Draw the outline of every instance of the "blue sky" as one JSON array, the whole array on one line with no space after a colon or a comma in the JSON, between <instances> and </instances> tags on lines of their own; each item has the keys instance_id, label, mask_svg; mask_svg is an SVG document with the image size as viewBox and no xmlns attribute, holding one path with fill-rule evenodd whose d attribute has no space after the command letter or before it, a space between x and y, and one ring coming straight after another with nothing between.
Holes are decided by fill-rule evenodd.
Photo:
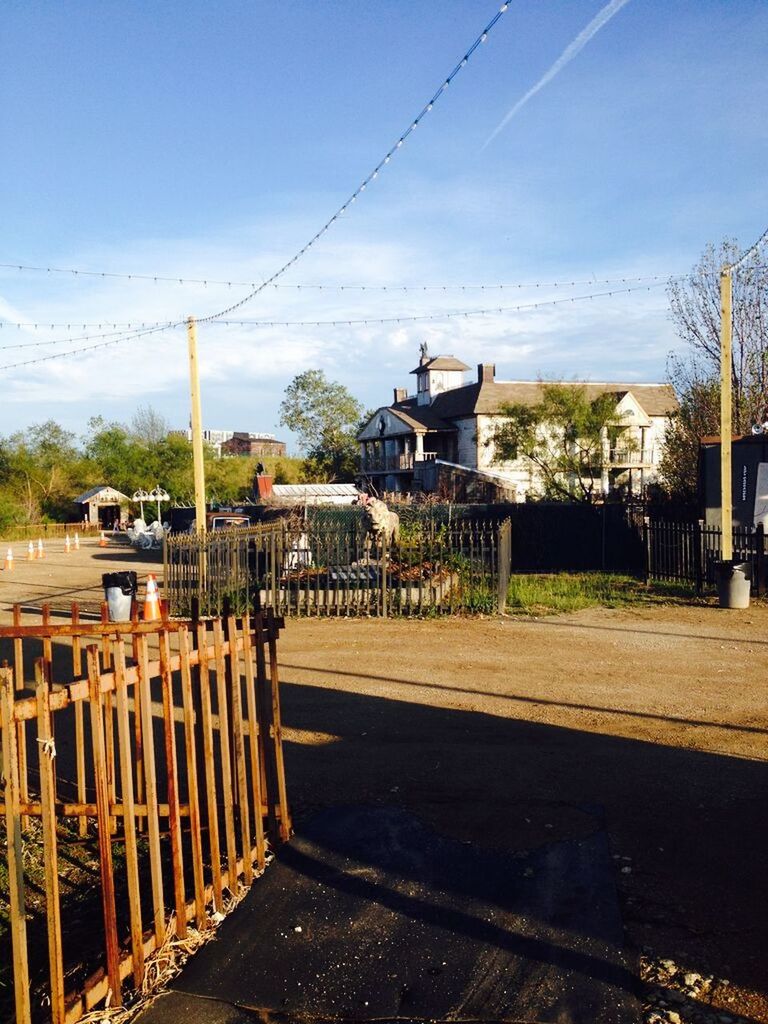
<instances>
[{"instance_id":1,"label":"blue sky","mask_svg":"<svg viewBox=\"0 0 768 1024\"><path fill-rule=\"evenodd\" d=\"M309 239L383 156L496 11L499 2L352 2L114 2L62 4L9 0L0 21L0 224L0 262L242 281L267 277ZM767 4L748 0L632 0L484 147L495 127L606 4L600 0L533 3L514 2L425 120L356 204L282 280L282 284L492 285L671 274L688 270L708 242L732 236L749 245L768 223ZM408 384L421 340L470 364L494 360L501 378L664 379L666 355L675 344L663 288L480 318L354 327L200 327L204 419L208 426L279 432L276 407L294 374L315 366L346 385L369 407L389 402L392 386ZM138 403L153 404L176 426L188 419L185 331L178 329L92 353L2 372L1 434L51 416L80 433L91 415L128 419ZM214 312L247 292L246 288L117 280L0 270L0 315L8 322L156 321ZM356 292L267 289L240 311L249 320L362 319L525 304L607 289L584 283L568 291L546 287L498 291ZM4 328L0 347L99 332ZM1 351L1 364L86 343Z\"/></svg>"}]
</instances>

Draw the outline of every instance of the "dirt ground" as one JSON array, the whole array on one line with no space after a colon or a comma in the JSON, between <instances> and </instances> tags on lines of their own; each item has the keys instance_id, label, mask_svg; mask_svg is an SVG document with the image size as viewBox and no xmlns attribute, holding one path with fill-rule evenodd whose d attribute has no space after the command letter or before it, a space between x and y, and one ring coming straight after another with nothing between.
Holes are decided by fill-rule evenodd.
<instances>
[{"instance_id":1,"label":"dirt ground","mask_svg":"<svg viewBox=\"0 0 768 1024\"><path fill-rule=\"evenodd\" d=\"M319 808L337 804L378 803L402 806L445 834L493 848L524 851L604 826L611 840L628 944L639 954L673 961L684 970L716 979L707 992L725 1022L739 1012L748 1020L768 1023L765 909L768 895L765 805L768 666L768 606L759 605L742 612L706 607L665 606L632 610L595 610L542 619L360 620L289 621L279 644L289 789L298 822ZM101 572L126 568L163 572L158 555L143 556L114 545L105 550L88 540L78 554L64 555L62 543L50 545L46 561L25 563L16 544L16 570L0 573L0 620L8 622L13 601L36 604L47 598L62 608L72 599L99 606Z\"/></svg>"},{"instance_id":2,"label":"dirt ground","mask_svg":"<svg viewBox=\"0 0 768 1024\"><path fill-rule=\"evenodd\" d=\"M446 834L508 850L524 850L595 829L595 815L603 821L612 845L628 943L640 954L673 960L683 971L716 977L709 994L724 1016L739 1011L753 1021L768 1021L765 908L767 895L765 826L768 638L768 608L761 606L742 613L710 607L665 607L632 611L593 610L540 620L290 621L280 644L289 785L298 816L325 805L357 801L403 805Z\"/></svg>"}]
</instances>

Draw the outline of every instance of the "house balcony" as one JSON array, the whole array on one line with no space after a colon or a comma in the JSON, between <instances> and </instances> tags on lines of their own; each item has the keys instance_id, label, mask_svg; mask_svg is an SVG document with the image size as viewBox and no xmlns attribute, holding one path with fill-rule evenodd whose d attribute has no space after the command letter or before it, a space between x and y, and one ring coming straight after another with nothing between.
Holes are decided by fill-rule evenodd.
<instances>
[{"instance_id":1,"label":"house balcony","mask_svg":"<svg viewBox=\"0 0 768 1024\"><path fill-rule=\"evenodd\" d=\"M655 449L610 449L609 462L611 468L652 467L655 463Z\"/></svg>"},{"instance_id":2,"label":"house balcony","mask_svg":"<svg viewBox=\"0 0 768 1024\"><path fill-rule=\"evenodd\" d=\"M361 468L362 473L385 473L412 472L416 463L433 461L438 457L438 453L432 452L415 453L408 452L385 456L367 456L362 459Z\"/></svg>"}]
</instances>

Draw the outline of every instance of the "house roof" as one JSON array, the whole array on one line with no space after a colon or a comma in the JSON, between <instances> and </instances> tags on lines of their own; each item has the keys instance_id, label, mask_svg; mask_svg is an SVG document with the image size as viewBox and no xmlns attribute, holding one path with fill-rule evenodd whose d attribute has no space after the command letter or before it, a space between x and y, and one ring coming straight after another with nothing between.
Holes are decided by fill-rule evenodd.
<instances>
[{"instance_id":1,"label":"house roof","mask_svg":"<svg viewBox=\"0 0 768 1024\"><path fill-rule=\"evenodd\" d=\"M447 391L435 397L429 409L444 420L479 414L493 414L498 412L501 406L509 404L533 405L541 401L543 388L548 382L514 381L484 381ZM614 393L618 400L630 391L648 416L660 416L669 414L679 407L671 385L651 383L647 384L630 384L614 382L593 383L589 382L551 382L582 387L591 401L606 393Z\"/></svg>"},{"instance_id":2,"label":"house roof","mask_svg":"<svg viewBox=\"0 0 768 1024\"><path fill-rule=\"evenodd\" d=\"M416 374L428 370L451 370L466 371L471 368L459 360L452 355L438 355L422 363L409 373Z\"/></svg>"},{"instance_id":3,"label":"house roof","mask_svg":"<svg viewBox=\"0 0 768 1024\"><path fill-rule=\"evenodd\" d=\"M95 497L101 500L116 501L129 501L128 496L107 485L99 485L89 489L85 492L73 499L75 504L81 504L91 502Z\"/></svg>"},{"instance_id":4,"label":"house roof","mask_svg":"<svg viewBox=\"0 0 768 1024\"><path fill-rule=\"evenodd\" d=\"M332 497L342 496L351 498L356 496L359 492L354 483L340 483L330 484L312 483L310 484L273 484L272 492L275 497L291 498Z\"/></svg>"}]
</instances>

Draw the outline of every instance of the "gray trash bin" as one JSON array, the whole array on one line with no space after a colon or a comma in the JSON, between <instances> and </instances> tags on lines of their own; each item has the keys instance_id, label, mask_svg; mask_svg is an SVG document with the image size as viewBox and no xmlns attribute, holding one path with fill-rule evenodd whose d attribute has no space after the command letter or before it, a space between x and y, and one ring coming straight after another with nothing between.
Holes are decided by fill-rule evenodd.
<instances>
[{"instance_id":1,"label":"gray trash bin","mask_svg":"<svg viewBox=\"0 0 768 1024\"><path fill-rule=\"evenodd\" d=\"M109 620L113 622L128 622L131 618L132 603L137 594L137 575L135 571L120 571L102 575L102 581L108 606Z\"/></svg>"},{"instance_id":2,"label":"gray trash bin","mask_svg":"<svg viewBox=\"0 0 768 1024\"><path fill-rule=\"evenodd\" d=\"M721 561L716 564L716 579L720 608L744 609L749 607L750 603L751 577L751 565L747 563L739 563L731 561Z\"/></svg>"}]
</instances>

